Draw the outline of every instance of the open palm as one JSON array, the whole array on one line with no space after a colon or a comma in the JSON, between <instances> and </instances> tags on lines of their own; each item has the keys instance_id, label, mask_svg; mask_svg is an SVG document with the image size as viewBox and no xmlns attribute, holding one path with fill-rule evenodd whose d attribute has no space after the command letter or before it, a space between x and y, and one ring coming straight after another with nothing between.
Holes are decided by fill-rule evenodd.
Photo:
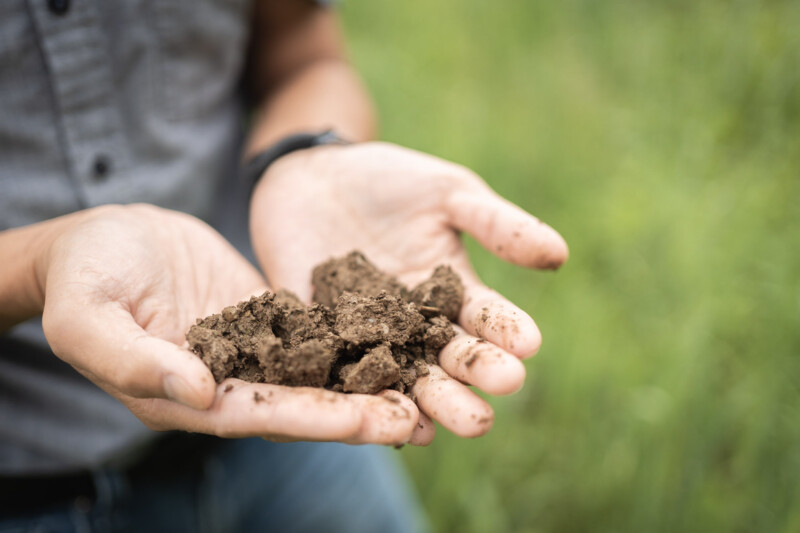
<instances>
[{"instance_id":1,"label":"open palm","mask_svg":"<svg viewBox=\"0 0 800 533\"><path fill-rule=\"evenodd\" d=\"M471 267L458 232L466 231L499 257L524 266L538 268L557 268L567 259L566 243L553 229L497 195L483 181L467 169L433 157L383 142L348 146L322 147L289 154L274 164L255 189L251 207L251 234L258 257L273 286L290 288L306 300L311 299L310 272L317 263L358 248L378 266L412 286L426 277L440 264L449 264L460 273L465 284L465 298L459 321L463 329L439 356L442 370L434 366L430 376L419 380L415 390L421 409L453 432L466 436L482 435L491 427L492 409L459 382L471 384L493 394L507 394L520 388L526 374L519 360L536 352L542 340L537 327L528 315L480 282Z\"/></svg>"},{"instance_id":2,"label":"open palm","mask_svg":"<svg viewBox=\"0 0 800 533\"><path fill-rule=\"evenodd\" d=\"M403 396L390 390L393 401L373 396L338 394L317 389L293 388L228 380L218 387L207 367L185 347L184 334L197 317L208 315L266 288L263 277L216 232L194 217L144 205L92 209L53 243L43 267L45 302L43 325L47 339L56 354L124 404L148 426L158 430L179 429L231 437L259 436L279 440L332 440L348 442L398 443L408 441L418 422L417 407Z\"/></svg>"}]
</instances>

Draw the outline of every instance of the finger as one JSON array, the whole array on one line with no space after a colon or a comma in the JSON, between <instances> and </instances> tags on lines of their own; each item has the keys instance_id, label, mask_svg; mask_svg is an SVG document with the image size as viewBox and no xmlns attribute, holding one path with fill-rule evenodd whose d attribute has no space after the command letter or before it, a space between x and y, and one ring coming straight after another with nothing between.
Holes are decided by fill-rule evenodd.
<instances>
[{"instance_id":1,"label":"finger","mask_svg":"<svg viewBox=\"0 0 800 533\"><path fill-rule=\"evenodd\" d=\"M428 446L433 442L436 432L436 426L432 419L430 418L422 412L420 412L418 423L408 443L414 446Z\"/></svg>"},{"instance_id":2,"label":"finger","mask_svg":"<svg viewBox=\"0 0 800 533\"><path fill-rule=\"evenodd\" d=\"M447 198L446 206L451 224L457 229L465 231L476 238L489 251L510 262L523 266L544 269L556 269L566 261L568 256L568 249L564 240L558 232L512 203L502 198L487 187L477 186L466 190L457 190Z\"/></svg>"},{"instance_id":3,"label":"finger","mask_svg":"<svg viewBox=\"0 0 800 533\"><path fill-rule=\"evenodd\" d=\"M366 395L347 395L317 388L300 387L296 388L246 382L235 379L229 379L220 384L214 404L208 411L196 411L175 403L162 400L132 402L129 408L153 430L177 429L212 434L227 438L242 438L256 436L279 441L294 441L298 440L346 442L353 444L400 444L408 441L418 421L418 408L407 398L394 391L384 391L385 397Z\"/></svg>"},{"instance_id":4,"label":"finger","mask_svg":"<svg viewBox=\"0 0 800 533\"><path fill-rule=\"evenodd\" d=\"M518 391L523 385L526 373L524 366L518 358L485 340L469 335L460 328L456 327L457 335L444 347L439 356L440 366L451 376L465 383L473 385L490 394L497 395L506 395Z\"/></svg>"},{"instance_id":5,"label":"finger","mask_svg":"<svg viewBox=\"0 0 800 533\"><path fill-rule=\"evenodd\" d=\"M362 422L358 432L354 437L347 441L352 444L363 444L368 443L394 445L407 443L411 437L419 421L419 410L415 403L406 396L396 391L386 390L376 396L355 394L348 397L359 406L363 413Z\"/></svg>"},{"instance_id":6,"label":"finger","mask_svg":"<svg viewBox=\"0 0 800 533\"><path fill-rule=\"evenodd\" d=\"M490 405L462 384L450 377L439 367L435 365L429 365L430 374L418 379L412 389L417 398L417 402L421 410L430 417L458 436L471 438L483 435L491 429L495 415Z\"/></svg>"},{"instance_id":7,"label":"finger","mask_svg":"<svg viewBox=\"0 0 800 533\"><path fill-rule=\"evenodd\" d=\"M69 299L58 298L56 303L46 305L43 317L43 326L49 343L56 354L65 361L89 375L128 395L139 398L166 398L197 409L209 408L214 399L216 385L210 371L200 359L189 351L174 344L150 335L136 323L130 313L115 303L87 306L82 313L76 313L73 305L65 304Z\"/></svg>"},{"instance_id":8,"label":"finger","mask_svg":"<svg viewBox=\"0 0 800 533\"><path fill-rule=\"evenodd\" d=\"M177 429L216 435L226 438L265 437L286 440L342 441L352 438L359 431L362 416L355 403L349 400L347 396L322 389L301 387L293 388L275 385L245 382L237 379L227 379L218 386L214 403L208 410L200 411L172 402L162 400L134 401L128 406L149 428L159 430Z\"/></svg>"},{"instance_id":9,"label":"finger","mask_svg":"<svg viewBox=\"0 0 800 533\"><path fill-rule=\"evenodd\" d=\"M521 358L530 357L538 351L542 342L542 336L536 324L530 316L498 293L483 285L472 272L461 274L465 287L464 300L459 317L459 322L468 333L481 337L510 353Z\"/></svg>"}]
</instances>

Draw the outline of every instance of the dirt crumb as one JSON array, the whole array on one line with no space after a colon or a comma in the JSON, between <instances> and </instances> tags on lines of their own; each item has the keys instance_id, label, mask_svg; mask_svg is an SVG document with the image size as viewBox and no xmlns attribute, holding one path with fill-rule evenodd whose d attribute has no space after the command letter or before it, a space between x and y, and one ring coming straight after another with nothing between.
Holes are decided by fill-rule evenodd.
<instances>
[{"instance_id":1,"label":"dirt crumb","mask_svg":"<svg viewBox=\"0 0 800 533\"><path fill-rule=\"evenodd\" d=\"M411 292L409 299L418 305L426 316L443 315L452 322L456 322L463 302L464 288L458 275L448 266L443 265L436 268L432 276L415 287Z\"/></svg>"},{"instance_id":2,"label":"dirt crumb","mask_svg":"<svg viewBox=\"0 0 800 533\"><path fill-rule=\"evenodd\" d=\"M329 308L334 308L340 295L347 292L363 296L378 296L382 290L393 296L406 297L409 291L394 277L381 271L366 259L360 251L354 251L342 258L330 260L314 268L312 275L313 301Z\"/></svg>"},{"instance_id":3,"label":"dirt crumb","mask_svg":"<svg viewBox=\"0 0 800 533\"><path fill-rule=\"evenodd\" d=\"M219 313L199 320L189 330L186 337L191 348L210 369L218 383L229 377L255 382L324 388L338 392L373 394L385 389L394 389L414 399L411 389L418 378L429 375L428 364L437 364L439 351L457 334L450 323L458 318L465 292L459 277L449 266L438 266L429 278L410 291L394 277L379 270L359 252L352 252L341 258L332 259L315 267L312 276L314 304L307 306L289 291L267 292L235 306L226 307ZM254 403L264 401L264 397L255 392Z\"/></svg>"},{"instance_id":4,"label":"dirt crumb","mask_svg":"<svg viewBox=\"0 0 800 533\"><path fill-rule=\"evenodd\" d=\"M347 292L340 296L335 310L336 318L334 330L342 339L354 345L370 345L380 342L387 342L401 347L412 338L423 333L425 320L414 304L405 303L400 299L383 291L376 297L364 297Z\"/></svg>"},{"instance_id":5,"label":"dirt crumb","mask_svg":"<svg viewBox=\"0 0 800 533\"><path fill-rule=\"evenodd\" d=\"M390 386L398 381L400 377L400 367L395 361L388 345L382 344L370 350L356 363L350 366L348 371L343 376L343 391L367 394L374 394Z\"/></svg>"}]
</instances>

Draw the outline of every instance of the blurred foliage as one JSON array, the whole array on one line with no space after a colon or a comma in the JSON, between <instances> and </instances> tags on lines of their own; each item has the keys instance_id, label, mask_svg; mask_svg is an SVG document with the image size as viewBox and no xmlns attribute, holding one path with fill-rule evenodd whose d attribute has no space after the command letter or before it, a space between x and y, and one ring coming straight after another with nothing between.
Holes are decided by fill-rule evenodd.
<instances>
[{"instance_id":1,"label":"blurred foliage","mask_svg":"<svg viewBox=\"0 0 800 533\"><path fill-rule=\"evenodd\" d=\"M571 261L557 274L532 272L500 262L469 240L471 254L482 278L535 316L546 341L539 355L529 362L527 386L517 395L491 400L498 414L493 432L478 440L460 440L441 429L432 447L402 451L437 530L467 532L689 532L800 531L800 16L800 1L763 1L514 0L348 1L341 8L354 57L381 109L383 138L463 163L479 172L496 190L559 229L571 245Z\"/></svg>"}]
</instances>

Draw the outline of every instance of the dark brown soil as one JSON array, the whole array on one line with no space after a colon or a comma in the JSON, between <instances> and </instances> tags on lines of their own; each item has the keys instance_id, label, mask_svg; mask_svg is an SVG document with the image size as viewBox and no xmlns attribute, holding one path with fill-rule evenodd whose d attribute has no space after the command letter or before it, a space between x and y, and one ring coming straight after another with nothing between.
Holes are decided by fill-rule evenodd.
<instances>
[{"instance_id":1,"label":"dark brown soil","mask_svg":"<svg viewBox=\"0 0 800 533\"><path fill-rule=\"evenodd\" d=\"M436 363L439 351L455 336L450 320L455 321L461 308L464 290L459 277L447 266L439 266L430 278L411 290L402 285L397 279L377 269L360 252L353 252L342 258L329 260L313 269L314 304L306 306L291 292L282 290L275 294L268 292L198 321L186 334L190 347L210 368L217 382L232 377L252 382L264 382L282 385L322 387L336 391L373 394L385 389L394 389L413 397L409 390L418 377L428 373L427 365Z\"/></svg>"}]
</instances>

